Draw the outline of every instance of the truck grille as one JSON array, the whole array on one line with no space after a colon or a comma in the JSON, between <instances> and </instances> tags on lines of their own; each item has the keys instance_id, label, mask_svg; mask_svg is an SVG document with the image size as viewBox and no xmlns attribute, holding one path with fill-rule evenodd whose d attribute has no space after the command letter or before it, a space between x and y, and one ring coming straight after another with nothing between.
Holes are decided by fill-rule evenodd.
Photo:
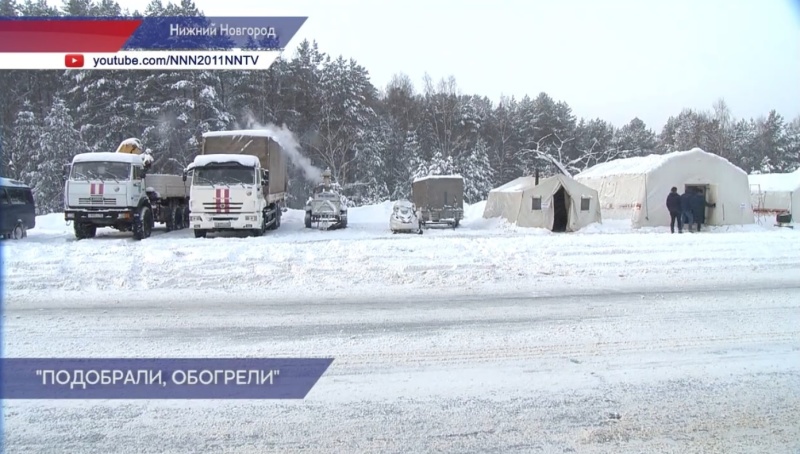
<instances>
[{"instance_id":1,"label":"truck grille","mask_svg":"<svg viewBox=\"0 0 800 454\"><path fill-rule=\"evenodd\" d=\"M78 199L78 204L82 206L116 206L116 198L91 197L86 197Z\"/></svg>"},{"instance_id":2,"label":"truck grille","mask_svg":"<svg viewBox=\"0 0 800 454\"><path fill-rule=\"evenodd\" d=\"M242 211L243 206L243 202L221 202L205 202L202 204L205 212L224 213L238 213Z\"/></svg>"}]
</instances>

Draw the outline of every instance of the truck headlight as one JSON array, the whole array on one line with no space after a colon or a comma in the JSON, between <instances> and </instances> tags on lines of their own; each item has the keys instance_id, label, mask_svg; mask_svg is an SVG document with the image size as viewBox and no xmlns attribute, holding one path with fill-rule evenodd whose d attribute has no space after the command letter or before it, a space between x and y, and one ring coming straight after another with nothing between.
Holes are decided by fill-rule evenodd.
<instances>
[{"instance_id":1,"label":"truck headlight","mask_svg":"<svg viewBox=\"0 0 800 454\"><path fill-rule=\"evenodd\" d=\"M253 215L246 215L245 217L245 221L257 221L257 216Z\"/></svg>"},{"instance_id":2,"label":"truck headlight","mask_svg":"<svg viewBox=\"0 0 800 454\"><path fill-rule=\"evenodd\" d=\"M201 222L202 220L201 216L190 216L190 222Z\"/></svg>"}]
</instances>

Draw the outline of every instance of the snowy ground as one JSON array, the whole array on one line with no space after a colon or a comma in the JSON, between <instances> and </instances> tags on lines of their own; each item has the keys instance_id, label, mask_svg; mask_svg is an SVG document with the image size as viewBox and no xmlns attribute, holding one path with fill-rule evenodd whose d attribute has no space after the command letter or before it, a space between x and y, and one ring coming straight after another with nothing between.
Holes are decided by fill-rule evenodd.
<instances>
[{"instance_id":1,"label":"snowy ground","mask_svg":"<svg viewBox=\"0 0 800 454\"><path fill-rule=\"evenodd\" d=\"M266 452L683 452L800 452L800 230L755 226L721 228L698 234L670 235L667 229L630 231L622 222L609 222L572 235L516 228L481 219L482 205L470 207L463 228L393 236L388 230L389 204L352 210L349 229L325 232L303 229L301 213L290 211L281 228L260 238L193 238L190 231L163 233L138 243L123 234L103 232L100 238L77 242L58 216L43 217L26 241L4 243L4 355L9 356L165 356L333 356L336 361L303 402L56 402L4 401L5 439L7 452Z\"/></svg>"},{"instance_id":2,"label":"snowy ground","mask_svg":"<svg viewBox=\"0 0 800 454\"><path fill-rule=\"evenodd\" d=\"M699 234L670 235L667 228L631 230L625 222L613 221L593 225L576 234L557 234L541 229L523 229L505 225L497 220L482 220L483 203L468 208L463 226L457 229L427 230L424 235L392 234L387 227L391 204L386 204L352 210L349 228L330 232L303 228L302 211L288 211L280 228L259 238L225 237L195 239L189 230L156 233L154 237L138 243L127 234L108 229L92 240L78 241L59 215L44 216L26 241L4 243L5 291L13 299L56 289L61 294L96 292L105 296L150 290L180 291L186 298L211 292L255 292L259 294L345 296L353 293L396 291L428 294L431 288L441 291L489 288L532 290L567 282L598 283L605 288L648 280L663 284L667 278L704 283L710 273L725 272L714 278L737 283L741 274L763 273L770 277L798 263L800 231L755 225L714 228Z\"/></svg>"}]
</instances>

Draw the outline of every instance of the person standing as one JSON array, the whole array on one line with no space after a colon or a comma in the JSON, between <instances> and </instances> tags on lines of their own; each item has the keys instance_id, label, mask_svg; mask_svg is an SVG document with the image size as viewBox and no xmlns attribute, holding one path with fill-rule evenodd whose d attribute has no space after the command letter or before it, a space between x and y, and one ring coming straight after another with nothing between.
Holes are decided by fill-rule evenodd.
<instances>
[{"instance_id":1,"label":"person standing","mask_svg":"<svg viewBox=\"0 0 800 454\"><path fill-rule=\"evenodd\" d=\"M677 219L679 233L683 233L683 226L681 201L681 197L677 192L677 187L672 187L670 192L667 197L666 202L666 206L671 218L670 225L671 233L675 234L675 224Z\"/></svg>"},{"instance_id":2,"label":"person standing","mask_svg":"<svg viewBox=\"0 0 800 454\"><path fill-rule=\"evenodd\" d=\"M693 220L696 225L697 232L701 231L701 225L705 223L705 212L707 207L716 207L716 203L709 203L706 201L704 193L701 189L697 188L690 201L691 209Z\"/></svg>"},{"instance_id":3,"label":"person standing","mask_svg":"<svg viewBox=\"0 0 800 454\"><path fill-rule=\"evenodd\" d=\"M692 194L690 190L686 190L680 197L681 207L681 216L684 224L687 228L690 233L692 230L692 225L693 221L692 210L691 206Z\"/></svg>"}]
</instances>

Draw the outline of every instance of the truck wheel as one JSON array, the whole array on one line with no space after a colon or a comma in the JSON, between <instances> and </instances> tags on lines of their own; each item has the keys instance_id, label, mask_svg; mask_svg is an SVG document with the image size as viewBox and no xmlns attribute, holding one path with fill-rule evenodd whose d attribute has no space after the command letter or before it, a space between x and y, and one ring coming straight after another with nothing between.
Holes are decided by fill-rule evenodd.
<instances>
[{"instance_id":1,"label":"truck wheel","mask_svg":"<svg viewBox=\"0 0 800 454\"><path fill-rule=\"evenodd\" d=\"M180 206L176 207L176 216L178 217L179 221L178 225L178 229L184 229L188 227L188 219L189 218L184 215L185 211L184 207Z\"/></svg>"},{"instance_id":2,"label":"truck wheel","mask_svg":"<svg viewBox=\"0 0 800 454\"><path fill-rule=\"evenodd\" d=\"M15 240L19 240L24 238L27 237L27 233L25 228L23 224L22 223L18 223L15 227L13 231L11 233L11 238Z\"/></svg>"},{"instance_id":3,"label":"truck wheel","mask_svg":"<svg viewBox=\"0 0 800 454\"><path fill-rule=\"evenodd\" d=\"M180 205L176 205L171 211L172 212L173 224L173 230L180 230L185 228L187 223L183 215L184 211Z\"/></svg>"},{"instance_id":4,"label":"truck wheel","mask_svg":"<svg viewBox=\"0 0 800 454\"><path fill-rule=\"evenodd\" d=\"M312 221L311 214L307 212L305 215L304 223L306 228L311 228L312 226Z\"/></svg>"},{"instance_id":5,"label":"truck wheel","mask_svg":"<svg viewBox=\"0 0 800 454\"><path fill-rule=\"evenodd\" d=\"M164 208L167 210L165 223L166 231L168 232L179 229L178 222L179 221L177 213L177 208L170 206Z\"/></svg>"},{"instance_id":6,"label":"truck wheel","mask_svg":"<svg viewBox=\"0 0 800 454\"><path fill-rule=\"evenodd\" d=\"M267 217L266 214L263 215L265 227L265 232L274 230L278 228L280 222L279 213L279 209L275 208L275 212L273 215L273 222L268 226L266 226L267 220L266 221Z\"/></svg>"},{"instance_id":7,"label":"truck wheel","mask_svg":"<svg viewBox=\"0 0 800 454\"><path fill-rule=\"evenodd\" d=\"M134 220L133 231L133 236L135 240L141 240L150 237L154 223L152 211L149 206L143 206L140 210L138 218Z\"/></svg>"},{"instance_id":8,"label":"truck wheel","mask_svg":"<svg viewBox=\"0 0 800 454\"><path fill-rule=\"evenodd\" d=\"M253 229L251 232L252 236L256 237L260 237L264 235L268 229L266 225L267 221L266 215L262 215L262 221L260 227L257 229Z\"/></svg>"},{"instance_id":9,"label":"truck wheel","mask_svg":"<svg viewBox=\"0 0 800 454\"><path fill-rule=\"evenodd\" d=\"M96 233L96 226L91 224L75 222L74 225L74 229L75 235L78 240L83 239L91 238L95 237Z\"/></svg>"},{"instance_id":10,"label":"truck wheel","mask_svg":"<svg viewBox=\"0 0 800 454\"><path fill-rule=\"evenodd\" d=\"M207 232L206 230L196 229L195 228L194 233L195 238L206 238L207 234Z\"/></svg>"},{"instance_id":11,"label":"truck wheel","mask_svg":"<svg viewBox=\"0 0 800 454\"><path fill-rule=\"evenodd\" d=\"M274 226L274 229L276 229L280 227L281 223L282 212L280 208L281 207L276 207L276 218Z\"/></svg>"}]
</instances>

